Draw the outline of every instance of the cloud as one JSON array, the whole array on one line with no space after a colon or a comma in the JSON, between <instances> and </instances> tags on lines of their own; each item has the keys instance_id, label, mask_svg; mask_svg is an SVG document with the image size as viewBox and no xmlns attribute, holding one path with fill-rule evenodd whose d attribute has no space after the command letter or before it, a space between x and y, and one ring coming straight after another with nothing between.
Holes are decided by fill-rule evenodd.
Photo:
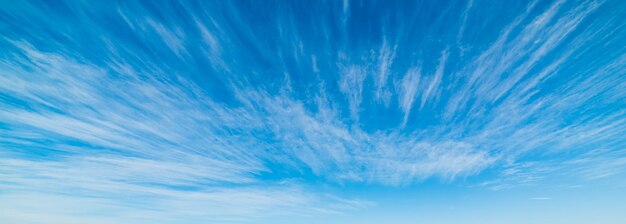
<instances>
[{"instance_id":1,"label":"cloud","mask_svg":"<svg viewBox=\"0 0 626 224\"><path fill-rule=\"evenodd\" d=\"M5 150L1 158L2 189L13 192L3 196L6 203L19 206L5 209L16 210L8 215L9 220L27 220L31 213L23 213L29 210L41 215L50 214L57 218L54 222L108 221L106 217L75 216L68 212L74 210L79 213L90 213L102 210L123 212L117 221L136 218L146 222L188 214L204 221L207 216L211 219L250 218L257 216L268 217L283 212L291 214L316 214L331 206L350 208L355 201L344 199L326 199L294 184L276 184L275 188L266 183L261 186L256 176L270 171L264 164L270 145L254 141L253 136L234 133L253 130L261 125L262 118L245 110L222 107L206 98L196 87L178 77L174 80L156 79L157 72L150 77L112 65L110 70L80 63L59 55L39 52L26 44L18 44L26 57L22 60L4 61L0 69L4 75L0 89L25 102L28 107L16 107L5 101L0 116L4 122L20 129L5 130L2 139ZM50 199L49 203L37 205L16 202L33 197ZM57 152L47 157L31 156L36 147ZM19 69L16 63L33 65L29 71ZM61 203L64 211L48 208L56 203ZM131 210L139 214L145 213L147 217L133 217ZM85 202L92 206L81 207ZM124 198L134 198L134 203Z\"/></svg>"},{"instance_id":2,"label":"cloud","mask_svg":"<svg viewBox=\"0 0 626 224\"><path fill-rule=\"evenodd\" d=\"M360 105L362 100L363 84L366 77L366 70L358 66L349 66L343 69L341 79L339 80L339 84L340 90L347 96L348 100L349 107L352 119L358 120L358 116L360 109Z\"/></svg>"},{"instance_id":3,"label":"cloud","mask_svg":"<svg viewBox=\"0 0 626 224\"><path fill-rule=\"evenodd\" d=\"M378 76L375 80L375 84L376 88L375 93L375 98L387 104L389 103L389 99L391 95L391 92L385 88L388 81L389 74L391 71L390 67L391 67L396 54L397 46L392 47L388 46L387 40L385 39L379 51L378 56Z\"/></svg>"},{"instance_id":4,"label":"cloud","mask_svg":"<svg viewBox=\"0 0 626 224\"><path fill-rule=\"evenodd\" d=\"M420 109L422 109L426 103L432 96L436 96L439 95L437 91L438 91L445 69L446 63L448 56L448 50L444 50L446 51L443 51L434 75L431 80L430 83L426 89L422 96L420 107Z\"/></svg>"},{"instance_id":5,"label":"cloud","mask_svg":"<svg viewBox=\"0 0 626 224\"><path fill-rule=\"evenodd\" d=\"M460 20L460 26L440 27L443 23L399 22L399 27L384 27L380 30L399 33L392 43L362 34L378 34L376 15L371 26L357 26L347 22L348 16L360 17L367 7L346 2L336 5L342 25L335 27L288 10L247 15L247 8L231 3L199 6L176 5L183 12L167 19L147 12L143 6L103 8L118 24L111 28L89 13L78 19L24 23L16 18L32 18L31 13L45 13L44 9L6 11L17 25L7 24L9 32L0 41L5 50L0 55L0 186L1 216L15 222L39 222L50 216L60 223L135 222L172 222L188 216L191 223L253 221L274 216L311 216L341 214L375 205L367 200L348 197L332 190L349 185L414 186L430 178L447 182L489 171L494 176L473 185L495 190L544 184L571 184L623 176L626 126L624 80L626 58L622 51L611 49L620 41L621 22L596 16L601 8L608 11L602 1L585 1L575 5L561 0L548 4L530 3L511 16L479 27L472 24L484 3L470 2L458 18L447 18L455 13L437 15L437 21ZM89 23L99 29L53 29L56 23L76 25L73 20ZM412 44L413 26L425 44ZM453 45L461 42L470 47L461 52ZM314 40L318 32L327 39L319 43ZM311 8L324 15L335 11ZM280 37L264 35L279 30ZM485 35L471 38L469 31ZM88 7L79 2L73 7Z\"/></svg>"},{"instance_id":6,"label":"cloud","mask_svg":"<svg viewBox=\"0 0 626 224\"><path fill-rule=\"evenodd\" d=\"M405 125L408 119L412 109L414 101L418 93L421 75L421 71L418 67L413 69L409 70L403 78L400 84L398 92L400 93L399 98L399 104L404 114L402 122L403 127Z\"/></svg>"}]
</instances>

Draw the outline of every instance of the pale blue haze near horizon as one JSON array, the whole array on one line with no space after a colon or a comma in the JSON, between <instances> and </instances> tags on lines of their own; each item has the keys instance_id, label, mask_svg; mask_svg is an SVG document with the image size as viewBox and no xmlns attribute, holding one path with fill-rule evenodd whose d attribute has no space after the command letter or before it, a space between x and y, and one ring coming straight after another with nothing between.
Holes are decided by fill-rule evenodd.
<instances>
[{"instance_id":1,"label":"pale blue haze near horizon","mask_svg":"<svg viewBox=\"0 0 626 224\"><path fill-rule=\"evenodd\" d=\"M279 223L518 224L626 224L626 0L558 0L514 1L476 0L374 1L260 1L244 0L166 1L0 0L0 223Z\"/></svg>"}]
</instances>

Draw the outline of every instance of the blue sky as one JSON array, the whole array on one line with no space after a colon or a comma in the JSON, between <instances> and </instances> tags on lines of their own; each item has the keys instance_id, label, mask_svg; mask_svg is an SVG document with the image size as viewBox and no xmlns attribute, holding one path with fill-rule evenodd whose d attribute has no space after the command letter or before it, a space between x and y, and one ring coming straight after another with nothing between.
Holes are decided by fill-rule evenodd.
<instances>
[{"instance_id":1,"label":"blue sky","mask_svg":"<svg viewBox=\"0 0 626 224\"><path fill-rule=\"evenodd\" d=\"M541 1L178 1L1 1L0 11L0 221L8 223L481 223L623 223L626 217L626 59L626 1Z\"/></svg>"}]
</instances>

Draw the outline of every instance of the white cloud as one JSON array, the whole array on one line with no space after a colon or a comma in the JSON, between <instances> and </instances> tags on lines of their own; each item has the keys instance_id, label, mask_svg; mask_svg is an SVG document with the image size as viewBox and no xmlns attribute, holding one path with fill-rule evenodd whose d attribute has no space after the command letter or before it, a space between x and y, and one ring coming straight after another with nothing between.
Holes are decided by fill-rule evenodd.
<instances>
[{"instance_id":1,"label":"white cloud","mask_svg":"<svg viewBox=\"0 0 626 224\"><path fill-rule=\"evenodd\" d=\"M170 71L168 65L141 61L143 71L120 58L111 57L103 64L93 64L67 51L46 53L24 42L9 42L16 48L14 57L0 61L0 92L21 102L0 101L0 121L9 128L0 130L0 140L4 149L0 156L0 195L0 216L16 222L27 221L40 222L49 216L58 223L107 223L131 220L148 223L173 221L182 216L195 216L200 223L236 221L232 217L255 221L261 217L286 214L303 216L338 213L371 206L369 202L343 198L311 190L302 176L332 184L365 183L393 186L411 184L429 178L448 180L475 174L491 167L502 170L497 178L480 185L495 190L552 181L551 177L581 177L586 180L620 177L625 167L623 137L626 132L626 111L618 107L625 97L623 78L626 56L612 54L590 62L593 66L574 67L570 61L598 47L586 45L593 38L618 35L617 27L594 22L584 29L580 27L599 6L599 2L587 2L566 10L564 2L559 1L542 9L531 3L523 14L513 19L490 46L467 62L459 61L453 47L442 50L433 67L409 68L405 75L393 70L401 65L398 42L391 47L385 40L380 48L361 58L359 63L340 63L334 74L331 67L319 68L326 56L311 57L311 69L317 74L328 71L337 90L327 89L323 80L313 86L320 92L295 95L297 81L286 72L276 91L250 85L245 74L235 74L229 69L244 63L231 60L228 67L221 57L228 53L228 29L220 30L218 24L195 23L214 69L224 73L226 88L234 94L232 102L219 102L192 81ZM163 40L164 46L179 56L186 55L186 34L157 22L136 22L125 19L133 29L150 29ZM370 106L396 96L398 106L384 108L385 117L400 114L401 118L381 119L363 116ZM295 56L307 55L305 43L294 37L291 41ZM364 127L366 119L373 119L390 128ZM406 124L423 116L432 119L416 127ZM530 152L554 159L519 159ZM111 216L95 217L90 215L98 211L112 212ZM559 77L558 86L542 85ZM463 25L474 3L470 3L464 14ZM347 0L344 4L344 23L349 13ZM457 39L470 27L462 26ZM263 175L276 176L276 180L265 180ZM349 56L343 55L338 56L340 61L348 61ZM46 203L31 204L35 197ZM390 79L396 82L392 88L386 87Z\"/></svg>"},{"instance_id":2,"label":"white cloud","mask_svg":"<svg viewBox=\"0 0 626 224\"><path fill-rule=\"evenodd\" d=\"M430 83L424 92L422 96L420 107L420 109L423 108L426 103L432 97L437 96L440 94L438 92L439 88L445 69L447 59L449 54L447 49L442 52L441 58L439 59L439 63L436 69L433 77L431 78Z\"/></svg>"},{"instance_id":3,"label":"white cloud","mask_svg":"<svg viewBox=\"0 0 626 224\"><path fill-rule=\"evenodd\" d=\"M417 96L420 86L421 70L418 68L411 68L402 79L400 83L398 88L399 98L399 105L403 112L404 116L402 121L402 125L405 125L410 115L415 99Z\"/></svg>"},{"instance_id":4,"label":"white cloud","mask_svg":"<svg viewBox=\"0 0 626 224\"><path fill-rule=\"evenodd\" d=\"M326 199L324 195L316 194L294 184L270 186L268 182L260 187L254 186L260 181L254 177L269 170L262 161L271 157L266 151L270 146L245 133L263 125L261 116L248 108L227 108L211 101L189 82L168 79L156 72L148 76L125 69L116 69L128 73L117 73L86 64L76 62L59 55L38 52L27 45L21 44L22 49L26 54L25 61L2 62L0 69L3 74L0 90L26 101L32 109L3 104L0 119L14 127L29 127L28 129L6 130L1 139L6 140L6 135L20 138L19 145L8 146L0 159L1 188L12 193L2 195L5 205L15 205L3 209L13 211L6 215L8 220L41 222L36 214L50 214L49 222L61 223L72 222L110 222L111 218L76 215L72 212L84 214L105 210L109 212L119 211L118 221L135 219L134 214L147 214L137 219L147 222L184 215L197 216L200 222L207 217L214 219L228 219L235 216L245 219L261 216L265 217L284 212L291 214L316 214L332 206L346 207L351 200ZM19 149L24 146L50 148L61 154L42 159L34 157L30 159ZM34 197L49 199L46 203L35 205L22 200ZM16 63L27 64L32 63L32 71L20 70ZM80 141L79 145L67 145L64 141ZM58 209L49 209L55 204L59 205ZM20 141L29 143L21 146Z\"/></svg>"},{"instance_id":5,"label":"white cloud","mask_svg":"<svg viewBox=\"0 0 626 224\"><path fill-rule=\"evenodd\" d=\"M375 94L375 98L385 103L385 105L389 104L391 93L386 87L391 70L391 66L396 56L397 45L392 47L388 46L387 40L385 39L378 53L378 75L375 79L375 87L376 85Z\"/></svg>"},{"instance_id":6,"label":"white cloud","mask_svg":"<svg viewBox=\"0 0 626 224\"><path fill-rule=\"evenodd\" d=\"M348 102L351 115L351 118L358 122L359 117L360 105L362 100L363 84L367 74L365 69L358 66L353 65L342 69L341 73L341 77L339 81L339 86L341 91L345 94L348 99Z\"/></svg>"}]
</instances>

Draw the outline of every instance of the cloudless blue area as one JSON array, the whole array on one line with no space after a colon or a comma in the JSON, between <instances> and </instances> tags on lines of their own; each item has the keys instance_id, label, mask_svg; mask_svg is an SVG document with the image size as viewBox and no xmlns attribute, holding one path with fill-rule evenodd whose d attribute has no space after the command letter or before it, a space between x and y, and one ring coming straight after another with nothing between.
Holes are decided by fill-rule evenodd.
<instances>
[{"instance_id":1,"label":"cloudless blue area","mask_svg":"<svg viewBox=\"0 0 626 224\"><path fill-rule=\"evenodd\" d=\"M352 1L60 1L0 0L0 223L494 223L623 223L626 218L626 22L626 0L495 1L488 0L450 1Z\"/></svg>"}]
</instances>

